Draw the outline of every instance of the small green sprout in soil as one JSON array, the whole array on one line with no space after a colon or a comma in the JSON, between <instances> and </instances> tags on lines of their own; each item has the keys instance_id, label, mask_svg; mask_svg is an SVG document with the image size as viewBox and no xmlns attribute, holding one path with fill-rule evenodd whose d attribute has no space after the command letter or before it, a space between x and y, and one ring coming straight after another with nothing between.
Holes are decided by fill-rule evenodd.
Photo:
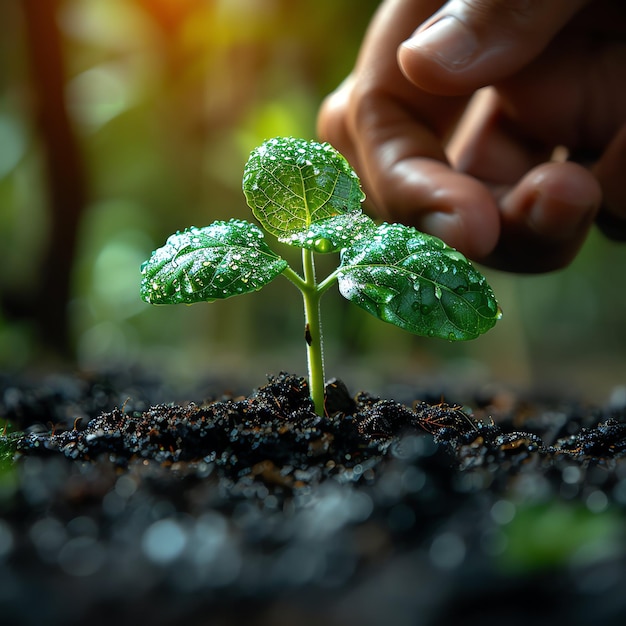
<instances>
[{"instance_id":1,"label":"small green sprout in soil","mask_svg":"<svg viewBox=\"0 0 626 626\"><path fill-rule=\"evenodd\" d=\"M377 224L362 211L361 204L365 197L356 174L341 154L328 144L289 137L270 139L252 151L244 170L243 192L254 216L264 230L277 238L279 242L302 249L302 273L298 273L265 242L264 233L257 225L243 220L217 221L203 228L192 227L171 236L142 266L141 296L147 303L162 304L209 302L259 290L281 274L303 293L310 393L317 413L322 415L324 400L324 372L320 302L322 296L335 282L343 296L379 319L416 334L446 339L452 341L473 339L490 329L502 315L494 295L486 280L462 254L438 239L401 224ZM340 265L321 281L316 276L314 255L340 253Z\"/></svg>"}]
</instances>

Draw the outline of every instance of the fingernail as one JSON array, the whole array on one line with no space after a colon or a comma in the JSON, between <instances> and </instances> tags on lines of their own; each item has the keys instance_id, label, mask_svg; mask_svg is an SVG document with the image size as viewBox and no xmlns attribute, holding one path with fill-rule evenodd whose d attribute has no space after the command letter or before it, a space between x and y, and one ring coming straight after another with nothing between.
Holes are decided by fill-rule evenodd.
<instances>
[{"instance_id":1,"label":"fingernail","mask_svg":"<svg viewBox=\"0 0 626 626\"><path fill-rule=\"evenodd\" d=\"M478 49L478 41L472 31L462 22L454 16L444 16L425 29L417 31L404 45L414 49L419 48L420 53L429 55L436 61L447 68L455 70L467 65Z\"/></svg>"}]
</instances>

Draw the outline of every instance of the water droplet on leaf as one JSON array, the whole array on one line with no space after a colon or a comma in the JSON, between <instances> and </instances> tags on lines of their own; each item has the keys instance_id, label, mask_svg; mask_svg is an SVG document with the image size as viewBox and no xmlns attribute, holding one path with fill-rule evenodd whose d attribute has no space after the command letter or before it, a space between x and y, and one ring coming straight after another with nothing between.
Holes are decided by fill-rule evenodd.
<instances>
[{"instance_id":1,"label":"water droplet on leaf","mask_svg":"<svg viewBox=\"0 0 626 626\"><path fill-rule=\"evenodd\" d=\"M333 247L332 243L329 239L325 238L318 238L314 243L314 250L319 253L327 253L331 251Z\"/></svg>"}]
</instances>

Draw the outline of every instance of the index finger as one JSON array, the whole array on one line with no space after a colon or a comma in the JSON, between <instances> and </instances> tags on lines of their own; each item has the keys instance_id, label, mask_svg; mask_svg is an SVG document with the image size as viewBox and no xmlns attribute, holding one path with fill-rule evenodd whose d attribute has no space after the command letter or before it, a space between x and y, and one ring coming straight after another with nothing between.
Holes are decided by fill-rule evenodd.
<instances>
[{"instance_id":1,"label":"index finger","mask_svg":"<svg viewBox=\"0 0 626 626\"><path fill-rule=\"evenodd\" d=\"M381 6L370 27L349 84L345 87L349 92L343 103L342 120L346 135L340 143L349 143L347 153L363 179L369 196L382 216L416 226L439 237L474 258L486 256L495 246L499 233L499 217L494 198L485 186L470 176L453 171L449 166L443 146L469 99L465 96L441 97L426 93L410 83L402 73L397 62L397 47L414 31L416 27L443 3L423 0L390 0ZM320 132L324 136L324 125L320 124ZM332 144L333 136L325 136ZM342 152L346 148L336 144Z\"/></svg>"}]
</instances>

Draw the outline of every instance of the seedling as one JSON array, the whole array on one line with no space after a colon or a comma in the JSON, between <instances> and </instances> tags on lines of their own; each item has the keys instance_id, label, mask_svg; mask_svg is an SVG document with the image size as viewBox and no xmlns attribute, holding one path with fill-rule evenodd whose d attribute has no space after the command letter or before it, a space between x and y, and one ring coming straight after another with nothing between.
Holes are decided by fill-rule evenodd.
<instances>
[{"instance_id":1,"label":"seedling","mask_svg":"<svg viewBox=\"0 0 626 626\"><path fill-rule=\"evenodd\" d=\"M193 227L173 235L142 266L141 296L147 303L160 304L208 302L258 290L282 274L302 292L304 307L310 393L318 415L324 412L324 371L320 298L335 282L343 296L376 317L413 333L455 341L472 339L491 328L501 316L494 294L484 278L462 254L438 239L401 224L377 224L362 212L361 204L365 197L356 174L343 157L330 144L291 138L271 138L252 152L244 170L243 191L250 208L263 229L283 243L302 249L302 274L295 271L266 244L263 231L253 223L241 220L217 221L204 228ZM340 253L340 265L320 282L316 277L314 255Z\"/></svg>"}]
</instances>

